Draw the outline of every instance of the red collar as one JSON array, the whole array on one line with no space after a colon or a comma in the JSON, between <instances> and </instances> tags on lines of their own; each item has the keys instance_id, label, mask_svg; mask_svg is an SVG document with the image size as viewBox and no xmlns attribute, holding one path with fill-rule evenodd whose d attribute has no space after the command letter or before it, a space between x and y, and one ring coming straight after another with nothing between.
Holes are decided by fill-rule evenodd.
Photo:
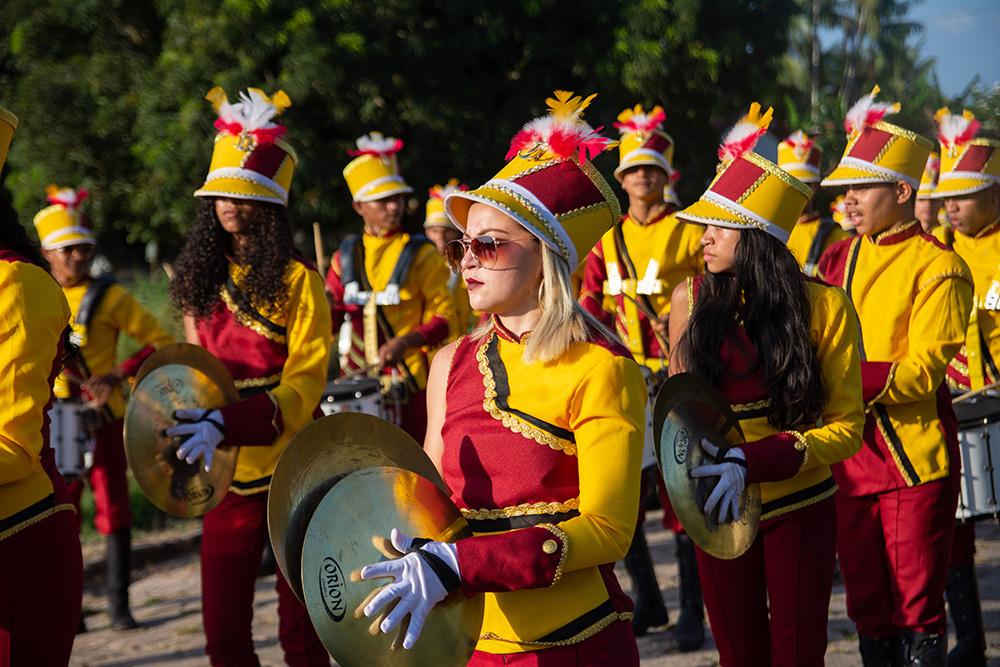
<instances>
[{"instance_id":1,"label":"red collar","mask_svg":"<svg viewBox=\"0 0 1000 667\"><path fill-rule=\"evenodd\" d=\"M530 330L519 336L507 328L496 314L492 314L491 317L494 330L499 337L509 342L520 344L524 344L531 334Z\"/></svg>"},{"instance_id":2,"label":"red collar","mask_svg":"<svg viewBox=\"0 0 1000 667\"><path fill-rule=\"evenodd\" d=\"M883 246L896 244L904 241L917 235L921 232L921 228L916 220L912 220L895 231L885 231L868 238L876 245Z\"/></svg>"}]
</instances>

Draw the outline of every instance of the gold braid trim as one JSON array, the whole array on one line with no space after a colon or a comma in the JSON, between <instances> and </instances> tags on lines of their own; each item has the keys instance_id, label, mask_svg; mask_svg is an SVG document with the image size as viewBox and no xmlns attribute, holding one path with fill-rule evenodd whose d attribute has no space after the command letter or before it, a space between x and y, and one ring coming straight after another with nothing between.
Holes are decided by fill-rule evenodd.
<instances>
[{"instance_id":1,"label":"gold braid trim","mask_svg":"<svg viewBox=\"0 0 1000 667\"><path fill-rule=\"evenodd\" d=\"M885 240L890 239L898 235L907 232L912 227L918 224L916 220L912 220L893 230L887 230L876 235L873 240L877 245L881 245Z\"/></svg>"},{"instance_id":2,"label":"gold braid trim","mask_svg":"<svg viewBox=\"0 0 1000 667\"><path fill-rule=\"evenodd\" d=\"M766 408L772 405L771 399L764 399L753 403L737 404L732 404L731 408L738 416L740 412L750 412Z\"/></svg>"},{"instance_id":3,"label":"gold braid trim","mask_svg":"<svg viewBox=\"0 0 1000 667\"><path fill-rule=\"evenodd\" d=\"M688 310L689 317L693 312L694 306L695 305L693 283L693 277L689 277L684 280L686 280L686 290Z\"/></svg>"},{"instance_id":4,"label":"gold braid trim","mask_svg":"<svg viewBox=\"0 0 1000 667\"><path fill-rule=\"evenodd\" d=\"M249 496L267 492L270 488L270 484L259 486L248 489L235 487L236 486L230 486L228 490L230 492L240 496Z\"/></svg>"},{"instance_id":5,"label":"gold braid trim","mask_svg":"<svg viewBox=\"0 0 1000 667\"><path fill-rule=\"evenodd\" d=\"M234 385L237 390L267 386L274 384L280 381L282 373L279 373L264 377L234 380Z\"/></svg>"},{"instance_id":6,"label":"gold braid trim","mask_svg":"<svg viewBox=\"0 0 1000 667\"><path fill-rule=\"evenodd\" d=\"M54 506L38 514L33 516L18 524L0 533L0 541L8 538L20 532L61 511L76 511L74 505L67 503L63 503Z\"/></svg>"},{"instance_id":7,"label":"gold braid trim","mask_svg":"<svg viewBox=\"0 0 1000 667\"><path fill-rule=\"evenodd\" d=\"M267 339L280 344L286 344L286 336L278 334L268 329L255 319L241 310L233 300L224 285L220 291L221 298L226 306L234 316L238 323L243 326L252 330Z\"/></svg>"},{"instance_id":8,"label":"gold braid trim","mask_svg":"<svg viewBox=\"0 0 1000 667\"><path fill-rule=\"evenodd\" d=\"M564 566L570 545L568 536L564 531L552 524L544 523L537 526L547 530L560 539L561 548L560 553L560 558L558 563L550 586L554 586L562 577Z\"/></svg>"},{"instance_id":9,"label":"gold braid trim","mask_svg":"<svg viewBox=\"0 0 1000 667\"><path fill-rule=\"evenodd\" d=\"M909 488L913 486L917 483L909 475L906 471L892 443L891 439L886 431L881 419L876 415L874 421L885 442L886 448L892 457L897 468ZM888 414L885 415L888 419Z\"/></svg>"},{"instance_id":10,"label":"gold braid trim","mask_svg":"<svg viewBox=\"0 0 1000 667\"><path fill-rule=\"evenodd\" d=\"M480 520L485 520L516 517L522 516L563 513L578 509L580 501L579 497L562 502L545 502L527 503L496 509L460 509L462 516L467 519Z\"/></svg>"},{"instance_id":11,"label":"gold braid trim","mask_svg":"<svg viewBox=\"0 0 1000 667\"><path fill-rule=\"evenodd\" d=\"M536 442L571 456L575 456L577 452L576 444L558 437L521 420L516 416L502 410L498 407L495 401L497 395L495 382L485 351L495 332L491 332L477 351L476 356L485 387L483 406L485 411L511 431Z\"/></svg>"},{"instance_id":12,"label":"gold braid trim","mask_svg":"<svg viewBox=\"0 0 1000 667\"><path fill-rule=\"evenodd\" d=\"M799 451L803 452L803 459L798 472L800 472L804 469L809 458L810 449L808 441L803 434L797 431L790 430L782 432L792 436L796 439L795 449Z\"/></svg>"},{"instance_id":13,"label":"gold braid trim","mask_svg":"<svg viewBox=\"0 0 1000 667\"><path fill-rule=\"evenodd\" d=\"M892 362L886 382L882 389L866 406L866 411L870 411L873 405L877 403L886 396L893 381L898 366L897 362Z\"/></svg>"},{"instance_id":14,"label":"gold braid trim","mask_svg":"<svg viewBox=\"0 0 1000 667\"><path fill-rule=\"evenodd\" d=\"M959 278L972 285L966 273L960 270L953 270L951 271L947 271L936 274L924 280L918 287L918 292L921 291L935 283L948 278Z\"/></svg>"},{"instance_id":15,"label":"gold braid trim","mask_svg":"<svg viewBox=\"0 0 1000 667\"><path fill-rule=\"evenodd\" d=\"M762 521L774 518L797 510L819 502L834 495L839 490L835 484L832 488L817 495L796 503L782 507L761 516L760 519Z\"/></svg>"},{"instance_id":16,"label":"gold braid trim","mask_svg":"<svg viewBox=\"0 0 1000 667\"><path fill-rule=\"evenodd\" d=\"M623 621L631 621L633 614L629 612L613 612L571 638L553 642L525 641L503 638L491 632L483 633L478 639L505 642L521 646L542 647L552 647L573 645L585 641L608 627L614 622Z\"/></svg>"}]
</instances>

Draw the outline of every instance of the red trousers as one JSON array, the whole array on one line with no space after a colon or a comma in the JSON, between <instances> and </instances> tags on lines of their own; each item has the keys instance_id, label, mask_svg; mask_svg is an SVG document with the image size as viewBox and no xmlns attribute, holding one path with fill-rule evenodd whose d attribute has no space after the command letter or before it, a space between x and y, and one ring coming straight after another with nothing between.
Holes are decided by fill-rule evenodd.
<instances>
[{"instance_id":1,"label":"red trousers","mask_svg":"<svg viewBox=\"0 0 1000 667\"><path fill-rule=\"evenodd\" d=\"M723 667L806 667L823 665L827 642L827 621L834 569L836 531L836 506L833 497L762 522L755 540L747 552L734 560L721 560L697 549L698 570L711 628Z\"/></svg>"},{"instance_id":2,"label":"red trousers","mask_svg":"<svg viewBox=\"0 0 1000 667\"><path fill-rule=\"evenodd\" d=\"M71 511L63 509L0 541L0 667L16 667L30 665L60 666L68 663L81 612L82 596L82 559L77 520Z\"/></svg>"},{"instance_id":3,"label":"red trousers","mask_svg":"<svg viewBox=\"0 0 1000 667\"><path fill-rule=\"evenodd\" d=\"M231 667L258 666L251 631L255 582L266 537L266 514L267 492L243 496L229 492L218 506L205 515L201 548L201 575L204 629L206 636L206 650L212 665ZM329 666L329 657L313 628L304 605L297 599L279 571L277 575L276 589L278 594L279 638L287 665L294 667Z\"/></svg>"},{"instance_id":4,"label":"red trousers","mask_svg":"<svg viewBox=\"0 0 1000 667\"><path fill-rule=\"evenodd\" d=\"M654 484L663 512L661 523L663 528L679 534L684 532L684 528L674 513L667 493L662 475L658 468L643 470L640 479L640 504L637 525L641 526L645 523L646 513L643 507L642 499L646 498L650 485Z\"/></svg>"},{"instance_id":5,"label":"red trousers","mask_svg":"<svg viewBox=\"0 0 1000 667\"><path fill-rule=\"evenodd\" d=\"M636 667L640 664L636 640L629 622L617 622L589 638L576 644L522 653L502 654L493 654L479 651L475 652L468 663L469 667L486 667L496 665L514 665L520 667L603 667L613 665L617 667Z\"/></svg>"},{"instance_id":6,"label":"red trousers","mask_svg":"<svg viewBox=\"0 0 1000 667\"><path fill-rule=\"evenodd\" d=\"M853 497L837 494L840 566L846 589L848 615L855 622L859 635L871 637L893 636L903 629L929 633L942 633L947 631L944 594L951 552L958 492L957 475L948 478L869 496Z\"/></svg>"},{"instance_id":7,"label":"red trousers","mask_svg":"<svg viewBox=\"0 0 1000 667\"><path fill-rule=\"evenodd\" d=\"M123 417L101 427L95 435L95 448L93 454L93 464L88 473L88 481L93 493L95 510L94 525L98 532L105 536L132 525L132 518L126 474L126 460L123 441ZM80 522L80 504L84 486L81 478L68 483L73 504L77 507L77 517Z\"/></svg>"}]
</instances>

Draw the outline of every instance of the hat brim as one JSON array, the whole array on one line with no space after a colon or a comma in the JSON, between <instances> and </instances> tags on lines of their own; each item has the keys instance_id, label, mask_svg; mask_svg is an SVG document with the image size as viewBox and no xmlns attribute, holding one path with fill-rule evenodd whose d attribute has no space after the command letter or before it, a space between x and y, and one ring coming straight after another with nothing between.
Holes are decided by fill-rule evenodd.
<instances>
[{"instance_id":1,"label":"hat brim","mask_svg":"<svg viewBox=\"0 0 1000 667\"><path fill-rule=\"evenodd\" d=\"M361 203L376 201L390 197L403 194L409 194L413 192L412 188L406 184L388 183L382 186L377 186L363 196L355 198L353 201Z\"/></svg>"},{"instance_id":2,"label":"hat brim","mask_svg":"<svg viewBox=\"0 0 1000 667\"><path fill-rule=\"evenodd\" d=\"M658 160L654 157L644 154L631 159L627 156L614 171L614 176L620 184L623 180L623 176L625 171L632 168L642 166L655 166L664 170L668 176L672 173L672 168L664 157Z\"/></svg>"},{"instance_id":3,"label":"hat brim","mask_svg":"<svg viewBox=\"0 0 1000 667\"><path fill-rule=\"evenodd\" d=\"M787 242L788 233L777 225L772 223L769 227L743 216L736 212L702 198L675 214L676 218L690 224L695 224L705 226L714 226L740 230L757 230L774 236L783 242Z\"/></svg>"},{"instance_id":4,"label":"hat brim","mask_svg":"<svg viewBox=\"0 0 1000 667\"><path fill-rule=\"evenodd\" d=\"M940 180L932 193L926 198L940 199L970 195L983 191L998 183L999 182L988 178L983 180L968 178L950 179Z\"/></svg>"},{"instance_id":5,"label":"hat brim","mask_svg":"<svg viewBox=\"0 0 1000 667\"><path fill-rule=\"evenodd\" d=\"M217 178L206 184L194 193L194 197L207 198L217 197L253 201L258 201L277 204L283 206L287 206L287 200L278 193L246 180L231 178Z\"/></svg>"}]
</instances>

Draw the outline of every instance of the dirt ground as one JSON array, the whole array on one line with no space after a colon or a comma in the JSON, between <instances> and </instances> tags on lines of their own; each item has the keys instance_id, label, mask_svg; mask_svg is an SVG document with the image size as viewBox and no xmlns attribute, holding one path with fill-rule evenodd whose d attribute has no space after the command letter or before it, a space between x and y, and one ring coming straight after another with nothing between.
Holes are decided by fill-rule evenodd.
<instances>
[{"instance_id":1,"label":"dirt ground","mask_svg":"<svg viewBox=\"0 0 1000 667\"><path fill-rule=\"evenodd\" d=\"M73 666L112 667L173 665L185 666L206 665L200 610L198 555L190 551L171 559L147 566L135 573L132 590L133 612L143 627L134 631L114 632L109 629L103 596L99 592L99 582L94 582L85 593L84 606L90 631L77 637L71 662ZM983 523L978 526L977 565L991 664L1000 666L1000 530L995 524ZM258 580L255 604L254 634L257 652L263 665L282 665L283 661L277 634L277 601L273 576ZM846 616L843 585L838 583L834 588L829 618L827 664L836 667L860 665L853 625ZM702 650L682 655L663 655L665 633L654 632L638 640L643 665L653 667L707 667L719 664L710 638ZM647 533L657 566L657 573L673 618L677 607L677 583L672 536L658 528L658 513L651 513L647 526ZM628 577L619 571L623 585L628 587Z\"/></svg>"}]
</instances>

